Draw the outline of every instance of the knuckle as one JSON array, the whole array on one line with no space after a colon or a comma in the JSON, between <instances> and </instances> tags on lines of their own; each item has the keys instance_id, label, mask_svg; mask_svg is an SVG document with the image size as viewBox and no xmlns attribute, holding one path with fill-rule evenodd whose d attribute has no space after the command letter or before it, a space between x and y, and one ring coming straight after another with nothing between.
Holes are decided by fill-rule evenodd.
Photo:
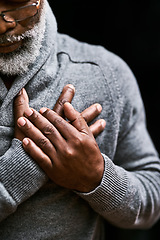
<instances>
[{"instance_id":1,"label":"knuckle","mask_svg":"<svg viewBox=\"0 0 160 240\"><path fill-rule=\"evenodd\" d=\"M62 124L63 120L62 118L58 117L53 120L53 125L57 126L58 125Z\"/></svg>"},{"instance_id":2,"label":"knuckle","mask_svg":"<svg viewBox=\"0 0 160 240\"><path fill-rule=\"evenodd\" d=\"M43 153L39 158L38 160L39 164L41 167L45 167L46 165L46 157Z\"/></svg>"},{"instance_id":3,"label":"knuckle","mask_svg":"<svg viewBox=\"0 0 160 240\"><path fill-rule=\"evenodd\" d=\"M50 124L46 125L42 130L42 132L46 135L51 135L54 131L54 129L52 125Z\"/></svg>"},{"instance_id":4,"label":"knuckle","mask_svg":"<svg viewBox=\"0 0 160 240\"><path fill-rule=\"evenodd\" d=\"M24 98L20 97L22 98L17 98L14 102L14 106L17 107L23 106L25 102Z\"/></svg>"},{"instance_id":5,"label":"knuckle","mask_svg":"<svg viewBox=\"0 0 160 240\"><path fill-rule=\"evenodd\" d=\"M73 157L74 153L73 149L69 147L65 148L64 147L63 153L66 159L71 159Z\"/></svg>"},{"instance_id":6,"label":"knuckle","mask_svg":"<svg viewBox=\"0 0 160 240\"><path fill-rule=\"evenodd\" d=\"M24 126L20 126L18 122L16 125L16 127L19 126L17 127L21 127L22 132L26 134L27 136L31 136L31 135L33 131L33 127L31 123L27 121L26 122Z\"/></svg>"},{"instance_id":7,"label":"knuckle","mask_svg":"<svg viewBox=\"0 0 160 240\"><path fill-rule=\"evenodd\" d=\"M61 106L63 106L66 101L67 103L67 99L63 98L61 99L59 99L58 104Z\"/></svg>"},{"instance_id":8,"label":"knuckle","mask_svg":"<svg viewBox=\"0 0 160 240\"><path fill-rule=\"evenodd\" d=\"M60 106L61 106L65 105L63 104L69 101L70 102L75 92L75 91L74 87L70 84L69 84L67 85L63 88L63 89L60 97L58 101L57 100L57 104Z\"/></svg>"},{"instance_id":9,"label":"knuckle","mask_svg":"<svg viewBox=\"0 0 160 240\"><path fill-rule=\"evenodd\" d=\"M81 135L77 137L74 139L74 145L78 147L82 146L84 143L84 139Z\"/></svg>"},{"instance_id":10,"label":"knuckle","mask_svg":"<svg viewBox=\"0 0 160 240\"><path fill-rule=\"evenodd\" d=\"M29 120L30 118L33 123L37 121L39 118L40 114L37 113L39 112L33 111L33 113L29 118Z\"/></svg>"},{"instance_id":11,"label":"knuckle","mask_svg":"<svg viewBox=\"0 0 160 240\"><path fill-rule=\"evenodd\" d=\"M40 148L44 148L48 146L48 142L50 142L45 138L39 138L37 141L37 143Z\"/></svg>"},{"instance_id":12,"label":"knuckle","mask_svg":"<svg viewBox=\"0 0 160 240\"><path fill-rule=\"evenodd\" d=\"M31 131L32 129L32 125L28 124L26 124L25 129L27 132Z\"/></svg>"}]
</instances>

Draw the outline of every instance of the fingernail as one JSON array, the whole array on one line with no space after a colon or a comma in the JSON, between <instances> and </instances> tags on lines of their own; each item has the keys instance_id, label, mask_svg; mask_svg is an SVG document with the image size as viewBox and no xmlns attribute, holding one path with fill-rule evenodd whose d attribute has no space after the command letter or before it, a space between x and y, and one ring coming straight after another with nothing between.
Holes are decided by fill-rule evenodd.
<instances>
[{"instance_id":1,"label":"fingernail","mask_svg":"<svg viewBox=\"0 0 160 240\"><path fill-rule=\"evenodd\" d=\"M106 125L106 121L105 120L101 120L101 124L104 129Z\"/></svg>"},{"instance_id":2,"label":"fingernail","mask_svg":"<svg viewBox=\"0 0 160 240\"><path fill-rule=\"evenodd\" d=\"M70 102L66 101L64 104L64 105L68 105L69 107L73 108L72 104Z\"/></svg>"},{"instance_id":3,"label":"fingernail","mask_svg":"<svg viewBox=\"0 0 160 240\"><path fill-rule=\"evenodd\" d=\"M75 93L75 87L71 84L67 84L66 86L73 90Z\"/></svg>"},{"instance_id":4,"label":"fingernail","mask_svg":"<svg viewBox=\"0 0 160 240\"><path fill-rule=\"evenodd\" d=\"M47 110L48 109L44 107L42 108L41 108L39 112L42 114L46 112Z\"/></svg>"},{"instance_id":5,"label":"fingernail","mask_svg":"<svg viewBox=\"0 0 160 240\"><path fill-rule=\"evenodd\" d=\"M97 104L97 108L100 113L102 110L102 106L99 104Z\"/></svg>"},{"instance_id":6,"label":"fingernail","mask_svg":"<svg viewBox=\"0 0 160 240\"><path fill-rule=\"evenodd\" d=\"M23 143L26 147L29 143L29 140L26 138L23 139Z\"/></svg>"},{"instance_id":7,"label":"fingernail","mask_svg":"<svg viewBox=\"0 0 160 240\"><path fill-rule=\"evenodd\" d=\"M22 118L19 118L17 122L19 126L23 127L26 123L25 119L21 117Z\"/></svg>"},{"instance_id":8,"label":"fingernail","mask_svg":"<svg viewBox=\"0 0 160 240\"><path fill-rule=\"evenodd\" d=\"M29 108L25 111L25 115L28 117L32 115L33 114L33 110L30 108Z\"/></svg>"},{"instance_id":9,"label":"fingernail","mask_svg":"<svg viewBox=\"0 0 160 240\"><path fill-rule=\"evenodd\" d=\"M18 96L22 95L23 93L23 89L21 89L17 95Z\"/></svg>"}]
</instances>

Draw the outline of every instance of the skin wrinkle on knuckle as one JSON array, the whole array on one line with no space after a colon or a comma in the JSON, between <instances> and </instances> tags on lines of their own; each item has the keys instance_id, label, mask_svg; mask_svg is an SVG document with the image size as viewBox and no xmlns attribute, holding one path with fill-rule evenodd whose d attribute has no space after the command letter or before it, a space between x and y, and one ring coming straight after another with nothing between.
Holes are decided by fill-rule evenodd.
<instances>
[{"instance_id":1,"label":"skin wrinkle on knuckle","mask_svg":"<svg viewBox=\"0 0 160 240\"><path fill-rule=\"evenodd\" d=\"M59 105L61 106L65 105L63 104L67 102L67 99L63 98L64 99L60 99L58 102Z\"/></svg>"},{"instance_id":2,"label":"skin wrinkle on knuckle","mask_svg":"<svg viewBox=\"0 0 160 240\"><path fill-rule=\"evenodd\" d=\"M14 102L14 106L16 107L20 107L24 105L25 101L24 98L19 98L21 99L16 99Z\"/></svg>"},{"instance_id":3,"label":"skin wrinkle on knuckle","mask_svg":"<svg viewBox=\"0 0 160 240\"><path fill-rule=\"evenodd\" d=\"M59 118L55 118L52 122L54 126L57 126L63 124L63 119L62 119L58 117Z\"/></svg>"},{"instance_id":4,"label":"skin wrinkle on knuckle","mask_svg":"<svg viewBox=\"0 0 160 240\"><path fill-rule=\"evenodd\" d=\"M48 147L49 147L49 140L45 138L39 138L36 142L39 147L43 149L43 148Z\"/></svg>"},{"instance_id":5,"label":"skin wrinkle on knuckle","mask_svg":"<svg viewBox=\"0 0 160 240\"><path fill-rule=\"evenodd\" d=\"M43 134L47 136L53 134L54 133L54 129L52 125L50 124L46 125L42 130Z\"/></svg>"}]
</instances>

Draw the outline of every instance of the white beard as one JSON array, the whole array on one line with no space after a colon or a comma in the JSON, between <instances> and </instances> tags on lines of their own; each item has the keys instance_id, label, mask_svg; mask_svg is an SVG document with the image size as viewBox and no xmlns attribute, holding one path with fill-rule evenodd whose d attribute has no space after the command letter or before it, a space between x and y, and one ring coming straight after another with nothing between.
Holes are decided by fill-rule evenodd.
<instances>
[{"instance_id":1,"label":"white beard","mask_svg":"<svg viewBox=\"0 0 160 240\"><path fill-rule=\"evenodd\" d=\"M21 75L25 73L29 70L29 66L34 63L37 57L39 56L41 47L42 47L42 41L44 37L45 27L45 3L42 8L40 18L38 23L30 30L19 36L7 36L1 39L0 37L0 43L6 42L4 41L11 42L18 41L22 39L24 41L23 46L22 46L18 49L10 53L0 53L0 72L5 75Z\"/></svg>"}]
</instances>

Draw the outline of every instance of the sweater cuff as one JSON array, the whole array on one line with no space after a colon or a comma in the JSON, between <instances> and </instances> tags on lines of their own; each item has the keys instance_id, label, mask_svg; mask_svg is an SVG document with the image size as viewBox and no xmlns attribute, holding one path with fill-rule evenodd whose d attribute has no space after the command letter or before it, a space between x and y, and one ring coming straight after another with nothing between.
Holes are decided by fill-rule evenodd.
<instances>
[{"instance_id":1,"label":"sweater cuff","mask_svg":"<svg viewBox=\"0 0 160 240\"><path fill-rule=\"evenodd\" d=\"M47 179L48 179L45 174L39 167L29 156L24 150L22 146L22 142L17 139L13 139L12 142L11 146L7 152L1 157L1 181L5 188L15 201L19 204L30 197L31 196L42 186L46 183Z\"/></svg>"},{"instance_id":2,"label":"sweater cuff","mask_svg":"<svg viewBox=\"0 0 160 240\"><path fill-rule=\"evenodd\" d=\"M105 163L105 168L103 177L101 183L96 189L91 192L87 193L82 193L76 192L78 195L88 202L95 211L100 213L103 211L110 211L116 208L122 201L125 196L127 189L128 183L128 179L126 173L124 169L115 165L114 164L108 157L103 154L101 155L103 156Z\"/></svg>"}]
</instances>

